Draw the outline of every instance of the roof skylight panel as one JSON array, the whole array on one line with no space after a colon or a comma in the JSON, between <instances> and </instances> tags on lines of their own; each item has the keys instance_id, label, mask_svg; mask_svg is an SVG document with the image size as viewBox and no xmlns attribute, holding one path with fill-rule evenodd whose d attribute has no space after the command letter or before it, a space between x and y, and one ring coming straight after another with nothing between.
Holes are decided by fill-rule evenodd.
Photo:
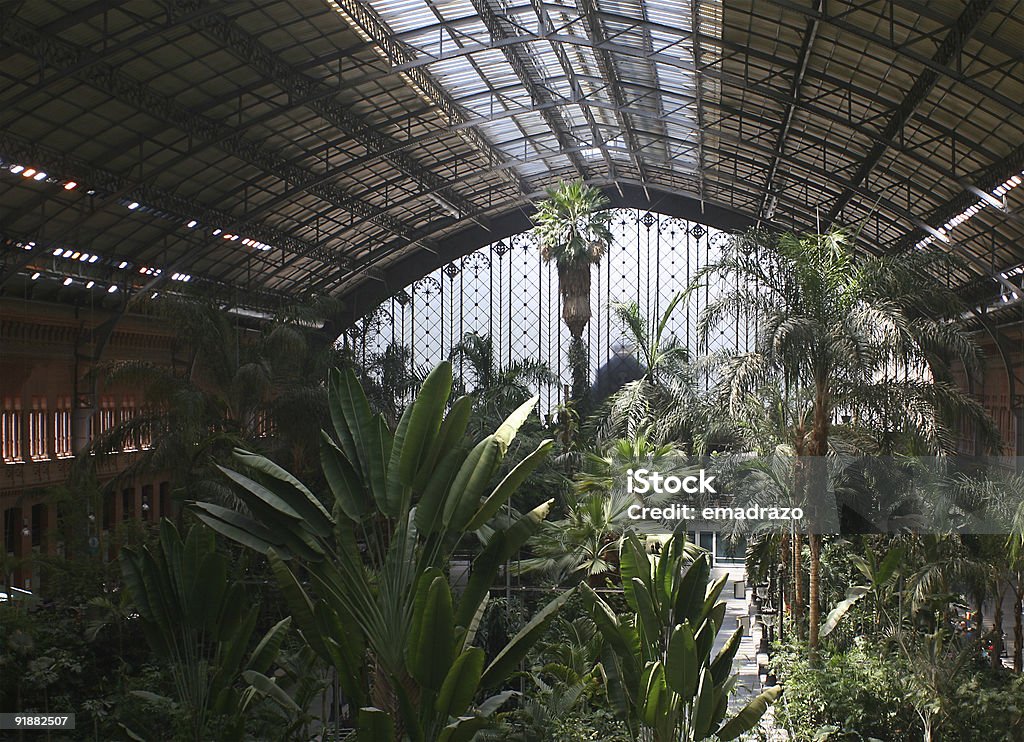
<instances>
[{"instance_id":1,"label":"roof skylight panel","mask_svg":"<svg viewBox=\"0 0 1024 742\"><path fill-rule=\"evenodd\" d=\"M599 9L607 13L612 13L629 17L641 20L643 16L643 10L640 3L635 0L601 0Z\"/></svg>"},{"instance_id":2,"label":"roof skylight panel","mask_svg":"<svg viewBox=\"0 0 1024 742\"><path fill-rule=\"evenodd\" d=\"M373 8L394 32L398 33L435 24L437 19L424 0L374 0Z\"/></svg>"}]
</instances>

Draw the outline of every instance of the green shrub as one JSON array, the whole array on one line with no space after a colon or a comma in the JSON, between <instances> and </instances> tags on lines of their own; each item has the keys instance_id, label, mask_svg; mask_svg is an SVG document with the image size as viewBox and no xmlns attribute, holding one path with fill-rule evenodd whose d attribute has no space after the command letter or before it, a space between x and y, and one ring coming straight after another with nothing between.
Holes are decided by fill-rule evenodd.
<instances>
[{"instance_id":1,"label":"green shrub","mask_svg":"<svg viewBox=\"0 0 1024 742\"><path fill-rule=\"evenodd\" d=\"M867 647L856 645L847 651L832 654L822 653L819 667L813 667L807 658L806 649L799 645L789 644L780 648L773 658L773 667L785 686L785 691L781 701L774 706L777 723L790 730L799 742L823 739L821 733L828 728L834 731L825 738L832 740L859 740L873 737L883 740L897 740L921 738L920 726L913 708L905 699L905 669L897 658L882 656Z\"/></svg>"}]
</instances>

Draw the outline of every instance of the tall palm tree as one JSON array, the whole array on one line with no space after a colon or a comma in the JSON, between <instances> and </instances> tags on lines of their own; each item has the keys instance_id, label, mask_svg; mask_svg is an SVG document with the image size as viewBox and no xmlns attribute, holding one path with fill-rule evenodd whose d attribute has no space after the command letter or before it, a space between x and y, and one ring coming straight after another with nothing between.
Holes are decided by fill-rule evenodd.
<instances>
[{"instance_id":1,"label":"tall palm tree","mask_svg":"<svg viewBox=\"0 0 1024 742\"><path fill-rule=\"evenodd\" d=\"M596 188L586 185L580 180L547 189L548 198L539 204L537 213L533 217L543 259L548 262L554 261L558 269L563 318L574 338L579 339L591 316L590 296L591 266L599 262L606 252L612 239L610 228L611 214L607 211L608 199Z\"/></svg>"},{"instance_id":2,"label":"tall palm tree","mask_svg":"<svg viewBox=\"0 0 1024 742\"><path fill-rule=\"evenodd\" d=\"M731 401L738 402L751 390L773 383L802 398L797 401L809 411L810 428L798 430L792 443L797 456L822 457L828 453L831 429L838 412L849 412L860 419L908 429L917 428L933 448L951 449L955 442L949 423L950 410L984 419L984 410L953 385L950 364L959 360L970 370L977 367L978 349L957 324L963 308L955 293L936 278L937 260L922 253L883 257L855 256L848 233L838 230L822 235L770 234L755 230L735 238L719 258L697 274L697 283L716 278L725 289L703 312L698 325L704 339L726 319L756 320L755 349L732 359L723 368L722 382ZM818 644L821 534L812 519L809 530L809 642L813 652ZM811 493L816 482L804 480Z\"/></svg>"},{"instance_id":3,"label":"tall palm tree","mask_svg":"<svg viewBox=\"0 0 1024 742\"><path fill-rule=\"evenodd\" d=\"M588 377L589 355L582 337L591 316L591 266L598 263L607 251L612 239L610 228L611 214L607 211L608 199L596 188L586 185L580 180L547 189L548 198L538 204L538 210L533 218L543 260L547 262L554 261L558 269L559 287L562 303L562 316L572 336L569 352L569 361L573 376L572 397L578 401L585 395L589 382Z\"/></svg>"}]
</instances>

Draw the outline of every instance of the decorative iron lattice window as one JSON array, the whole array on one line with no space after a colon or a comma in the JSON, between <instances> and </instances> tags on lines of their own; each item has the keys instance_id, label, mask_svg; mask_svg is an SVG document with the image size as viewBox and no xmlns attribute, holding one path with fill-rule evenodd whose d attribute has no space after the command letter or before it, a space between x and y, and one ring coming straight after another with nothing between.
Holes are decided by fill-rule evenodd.
<instances>
[{"instance_id":1,"label":"decorative iron lattice window","mask_svg":"<svg viewBox=\"0 0 1024 742\"><path fill-rule=\"evenodd\" d=\"M401 290L353 327L348 338L358 359L373 373L375 363L392 343L408 347L411 366L425 371L450 354L453 347L469 332L491 337L496 365L504 367L517 361L538 360L547 364L557 380L540 388L542 414L553 411L564 400L565 390L571 379L567 353L571 337L562 319L556 266L542 262L534 234L526 232L490 245L446 265ZM651 329L675 294L687 290L701 268L721 255L730 235L700 224L650 211L619 209L613 211L613 243L603 261L593 268L591 302L593 315L584 334L589 350L592 382L600 383L614 355L631 352L630 342L612 309L615 303L637 302ZM721 286L704 284L692 291L686 302L678 307L667 326L667 334L683 341L694 358L698 351L697 321L701 312L720 292ZM740 318L730 326L718 328L703 352L746 351L753 343L753 328ZM468 370L456 367L457 376Z\"/></svg>"}]
</instances>

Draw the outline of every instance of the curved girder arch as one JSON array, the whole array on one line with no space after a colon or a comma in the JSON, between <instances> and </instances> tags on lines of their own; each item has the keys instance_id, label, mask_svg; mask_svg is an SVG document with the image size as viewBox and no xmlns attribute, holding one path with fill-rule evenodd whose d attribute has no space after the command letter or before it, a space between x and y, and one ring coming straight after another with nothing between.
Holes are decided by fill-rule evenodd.
<instances>
[{"instance_id":1,"label":"curved girder arch","mask_svg":"<svg viewBox=\"0 0 1024 742\"><path fill-rule=\"evenodd\" d=\"M438 252L430 256L412 255L398 261L376 278L363 282L345 295L346 315L350 321L354 321L400 289L451 261L467 255L491 243L510 238L531 228L530 212L525 209L516 209L491 218L491 231L485 230L478 225L470 225L438 243ZM722 230L739 230L752 226L753 220L746 215L730 209L701 203L695 199L657 187L645 188L630 184L620 188L608 187L602 189L610 201L610 208L640 208L705 224Z\"/></svg>"}]
</instances>

